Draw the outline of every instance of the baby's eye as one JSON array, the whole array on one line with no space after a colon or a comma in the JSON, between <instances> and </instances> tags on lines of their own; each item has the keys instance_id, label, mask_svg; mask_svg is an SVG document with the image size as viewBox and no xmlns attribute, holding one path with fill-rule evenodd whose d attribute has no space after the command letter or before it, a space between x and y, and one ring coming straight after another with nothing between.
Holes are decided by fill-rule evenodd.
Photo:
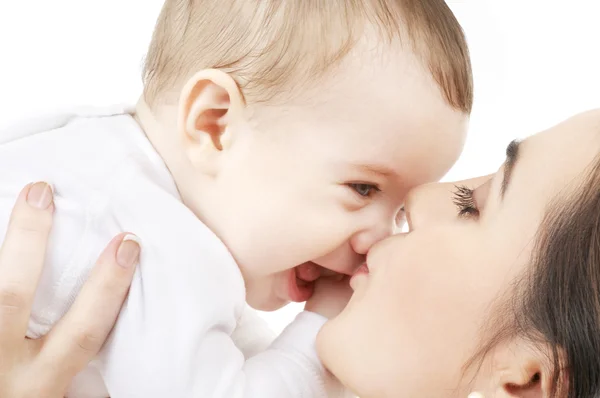
<instances>
[{"instance_id":1,"label":"baby's eye","mask_svg":"<svg viewBox=\"0 0 600 398\"><path fill-rule=\"evenodd\" d=\"M364 183L350 183L349 186L350 187L357 193L361 196L364 197L369 197L373 194L380 191L380 190L376 185Z\"/></svg>"}]
</instances>

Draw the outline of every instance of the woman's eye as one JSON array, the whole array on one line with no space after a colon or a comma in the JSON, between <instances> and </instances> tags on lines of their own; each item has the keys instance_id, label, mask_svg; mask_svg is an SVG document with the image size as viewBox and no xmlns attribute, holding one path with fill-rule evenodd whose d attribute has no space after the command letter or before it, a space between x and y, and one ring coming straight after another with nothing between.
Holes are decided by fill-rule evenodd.
<instances>
[{"instance_id":1,"label":"woman's eye","mask_svg":"<svg viewBox=\"0 0 600 398\"><path fill-rule=\"evenodd\" d=\"M476 203L474 199L474 190L469 188L465 186L456 186L455 190L453 194L453 203L457 206L458 210L458 215L461 217L470 218L474 217L477 218L480 213Z\"/></svg>"},{"instance_id":2,"label":"woman's eye","mask_svg":"<svg viewBox=\"0 0 600 398\"><path fill-rule=\"evenodd\" d=\"M361 183L350 183L349 186L350 187L357 193L361 196L364 197L369 197L375 193L380 191L380 189L376 186L371 184Z\"/></svg>"}]
</instances>

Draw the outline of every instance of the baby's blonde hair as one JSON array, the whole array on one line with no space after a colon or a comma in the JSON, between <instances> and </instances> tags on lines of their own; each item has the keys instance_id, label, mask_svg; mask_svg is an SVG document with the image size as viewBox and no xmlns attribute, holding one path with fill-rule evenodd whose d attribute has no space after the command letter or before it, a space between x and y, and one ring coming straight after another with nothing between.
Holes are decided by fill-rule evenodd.
<instances>
[{"instance_id":1,"label":"baby's blonde hair","mask_svg":"<svg viewBox=\"0 0 600 398\"><path fill-rule=\"evenodd\" d=\"M144 97L150 104L154 104L166 93L178 88L197 71L207 68L215 68L227 72L235 79L248 103L269 102L289 92L292 87L317 79L348 54L368 26L376 29L384 40L397 40L409 46L422 63L428 68L448 103L456 109L470 114L473 98L472 74L468 49L462 29L451 11L443 0L166 0L157 22L144 67Z\"/></svg>"}]
</instances>

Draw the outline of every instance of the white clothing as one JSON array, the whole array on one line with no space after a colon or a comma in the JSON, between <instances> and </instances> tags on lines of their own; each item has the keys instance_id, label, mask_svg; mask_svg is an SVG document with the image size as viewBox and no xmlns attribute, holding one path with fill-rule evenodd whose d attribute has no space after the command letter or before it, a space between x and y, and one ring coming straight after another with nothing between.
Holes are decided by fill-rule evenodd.
<instances>
[{"instance_id":1,"label":"white clothing","mask_svg":"<svg viewBox=\"0 0 600 398\"><path fill-rule=\"evenodd\" d=\"M318 360L314 345L316 335L325 320L317 314L304 312L265 350L271 339L264 324L246 307L244 281L234 260L222 242L182 203L171 175L135 120L122 107L84 113L57 115L28 121L0 132L0 236L4 236L9 215L19 191L29 182L46 181L54 186L56 211L47 260L35 300L28 330L28 337L41 337L63 316L75 299L96 259L113 236L124 231L134 232L142 241L141 259L127 299L114 330L97 359L77 377L69 393L70 397L150 398L154 397L195 398L270 398L335 396L343 391L327 374ZM241 321L244 331L235 329Z\"/></svg>"}]
</instances>

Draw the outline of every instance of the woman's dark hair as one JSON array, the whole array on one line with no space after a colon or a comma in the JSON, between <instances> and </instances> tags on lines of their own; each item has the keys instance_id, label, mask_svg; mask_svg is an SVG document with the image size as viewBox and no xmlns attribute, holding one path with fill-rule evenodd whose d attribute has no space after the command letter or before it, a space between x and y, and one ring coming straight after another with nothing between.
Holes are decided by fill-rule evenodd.
<instances>
[{"instance_id":1,"label":"woman's dark hair","mask_svg":"<svg viewBox=\"0 0 600 398\"><path fill-rule=\"evenodd\" d=\"M476 357L479 361L502 340L516 336L523 337L543 347L550 347L549 365L554 369L552 396L563 398L587 398L600 397L600 157L598 157L577 182L576 186L565 187L565 192L549 204L540 228L531 260L533 265L511 290L510 299L503 303L501 311L497 312L493 323L495 331Z\"/></svg>"},{"instance_id":2,"label":"woman's dark hair","mask_svg":"<svg viewBox=\"0 0 600 398\"><path fill-rule=\"evenodd\" d=\"M578 187L569 194L551 204L541 227L534 258L534 266L522 301L519 326L531 337L538 335L553 348L554 385L563 390L554 392L563 397L575 398L600 397L600 159L597 158L592 166L587 170ZM567 383L558 383L560 377Z\"/></svg>"}]
</instances>

